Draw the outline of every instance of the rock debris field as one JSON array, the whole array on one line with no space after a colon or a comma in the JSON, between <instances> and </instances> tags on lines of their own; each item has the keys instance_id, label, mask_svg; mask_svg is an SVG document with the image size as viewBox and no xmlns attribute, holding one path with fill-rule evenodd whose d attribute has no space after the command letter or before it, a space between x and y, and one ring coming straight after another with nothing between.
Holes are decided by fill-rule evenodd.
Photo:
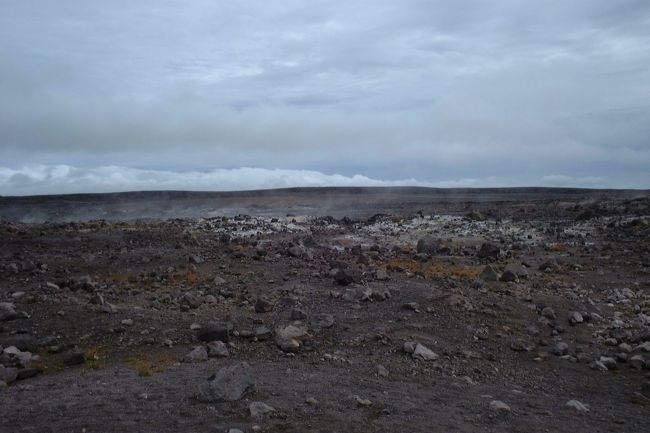
<instances>
[{"instance_id":1,"label":"rock debris field","mask_svg":"<svg viewBox=\"0 0 650 433\"><path fill-rule=\"evenodd\" d=\"M24 221L0 205L0 295L0 432L645 432L650 431L650 200L648 192L605 192L596 197L579 191L560 197L539 190L509 200L469 198L449 201L427 196L415 201L392 198L388 205L364 203L363 212L323 215L324 211L295 212L295 203L244 213L211 211L207 217L123 219Z\"/></svg>"}]
</instances>

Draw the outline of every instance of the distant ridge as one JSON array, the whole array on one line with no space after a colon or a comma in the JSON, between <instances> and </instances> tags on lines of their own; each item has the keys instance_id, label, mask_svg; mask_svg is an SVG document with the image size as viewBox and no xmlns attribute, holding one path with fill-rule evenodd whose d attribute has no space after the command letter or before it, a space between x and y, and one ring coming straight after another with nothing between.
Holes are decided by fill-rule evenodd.
<instances>
[{"instance_id":1,"label":"distant ridge","mask_svg":"<svg viewBox=\"0 0 650 433\"><path fill-rule=\"evenodd\" d=\"M435 212L443 205L448 211L461 212L466 208L503 202L549 202L566 200L574 202L615 198L620 200L650 197L650 190L632 190L532 187L486 188L435 188L410 187L307 187L237 191L143 191L0 197L0 220L30 222L55 221L83 221L96 219L125 220L144 218L160 219L208 217L243 213L270 216L282 216L288 214L321 216L325 215L362 217L381 212L396 214L405 214L418 211Z\"/></svg>"}]
</instances>

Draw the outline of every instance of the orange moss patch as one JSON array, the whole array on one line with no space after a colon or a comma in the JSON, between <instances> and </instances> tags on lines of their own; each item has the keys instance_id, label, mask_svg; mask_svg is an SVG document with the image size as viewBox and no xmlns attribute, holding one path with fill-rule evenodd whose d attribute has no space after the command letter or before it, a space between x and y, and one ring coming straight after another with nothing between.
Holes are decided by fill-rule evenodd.
<instances>
[{"instance_id":1,"label":"orange moss patch","mask_svg":"<svg viewBox=\"0 0 650 433\"><path fill-rule=\"evenodd\" d=\"M405 271L426 277L439 276L453 276L461 278L473 279L478 277L482 271L482 266L478 266L455 264L442 261L426 262L422 262L410 259L397 258L387 261L386 268L390 271Z\"/></svg>"}]
</instances>

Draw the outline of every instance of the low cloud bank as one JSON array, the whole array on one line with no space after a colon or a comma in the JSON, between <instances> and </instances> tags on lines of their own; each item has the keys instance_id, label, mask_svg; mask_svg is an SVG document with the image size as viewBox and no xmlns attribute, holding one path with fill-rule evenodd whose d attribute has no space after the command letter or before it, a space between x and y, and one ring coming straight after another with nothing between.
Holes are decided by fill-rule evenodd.
<instances>
[{"instance_id":1,"label":"low cloud bank","mask_svg":"<svg viewBox=\"0 0 650 433\"><path fill-rule=\"evenodd\" d=\"M420 181L416 179L388 180L375 179L361 174L346 176L339 174L326 174L318 171L302 170L254 168L246 167L230 169L217 169L206 171L180 171L145 169L111 165L87 168L64 165L30 165L19 168L0 167L0 195L26 195L131 191L144 190L169 190L224 191L297 187L348 186L417 186L451 188L458 187L504 187L522 185L518 180L494 177L482 178L469 178L431 182ZM595 177L574 177L557 174L545 175L528 186L582 187L595 188L607 187L608 183L607 179Z\"/></svg>"},{"instance_id":2,"label":"low cloud bank","mask_svg":"<svg viewBox=\"0 0 650 433\"><path fill-rule=\"evenodd\" d=\"M181 172L162 170L153 170L114 166L103 166L92 168L82 168L65 165L33 165L16 169L0 168L0 195L23 195L94 192L111 192L145 190L192 190L221 191L299 187L342 186L431 186L429 184L412 179L389 181L373 179L362 175L346 176L338 174L325 174L317 171L253 168L218 169L207 171L191 171Z\"/></svg>"}]
</instances>

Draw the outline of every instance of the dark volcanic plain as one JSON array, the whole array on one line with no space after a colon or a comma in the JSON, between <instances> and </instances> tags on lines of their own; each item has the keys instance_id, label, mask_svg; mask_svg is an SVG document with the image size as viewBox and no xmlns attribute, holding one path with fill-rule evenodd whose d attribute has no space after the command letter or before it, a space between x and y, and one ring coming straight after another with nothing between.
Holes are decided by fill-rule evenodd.
<instances>
[{"instance_id":1,"label":"dark volcanic plain","mask_svg":"<svg viewBox=\"0 0 650 433\"><path fill-rule=\"evenodd\" d=\"M650 192L530 188L465 190L414 188L308 188L224 193L159 192L0 198L0 432L227 432L233 429L254 432L648 432L650 421Z\"/></svg>"}]
</instances>

